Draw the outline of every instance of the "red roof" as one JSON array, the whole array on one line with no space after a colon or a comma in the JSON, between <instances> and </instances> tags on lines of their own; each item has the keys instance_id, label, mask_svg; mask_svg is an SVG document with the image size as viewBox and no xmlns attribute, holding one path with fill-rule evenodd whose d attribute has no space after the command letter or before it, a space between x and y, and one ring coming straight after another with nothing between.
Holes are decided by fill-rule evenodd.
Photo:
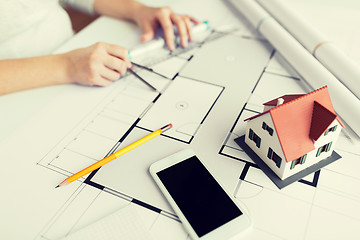
<instances>
[{"instance_id":1,"label":"red roof","mask_svg":"<svg viewBox=\"0 0 360 240\"><path fill-rule=\"evenodd\" d=\"M314 103L312 118L311 123L310 132L309 136L311 139L318 140L320 136L324 133L330 124L337 118L336 114L330 111L316 101Z\"/></svg>"},{"instance_id":2,"label":"red roof","mask_svg":"<svg viewBox=\"0 0 360 240\"><path fill-rule=\"evenodd\" d=\"M334 120L337 119L344 128L344 126L338 117L335 113L327 88L327 86L301 96L295 97L291 100L285 103L275 107L267 111L247 119L245 121L258 117L269 112L271 116L284 154L287 162L292 161L304 155L314 149L314 145L313 140L317 140ZM275 99L269 102L278 100Z\"/></svg>"}]
</instances>

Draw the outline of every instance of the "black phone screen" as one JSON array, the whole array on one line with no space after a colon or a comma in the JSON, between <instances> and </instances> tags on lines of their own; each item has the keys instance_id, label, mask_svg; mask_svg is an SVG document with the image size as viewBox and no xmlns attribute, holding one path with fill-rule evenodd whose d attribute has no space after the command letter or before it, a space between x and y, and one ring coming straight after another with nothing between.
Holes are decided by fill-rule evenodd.
<instances>
[{"instance_id":1,"label":"black phone screen","mask_svg":"<svg viewBox=\"0 0 360 240\"><path fill-rule=\"evenodd\" d=\"M237 217L243 214L233 202L196 156L193 156L187 159L157 173L158 176L178 206L198 236L201 237Z\"/></svg>"}]
</instances>

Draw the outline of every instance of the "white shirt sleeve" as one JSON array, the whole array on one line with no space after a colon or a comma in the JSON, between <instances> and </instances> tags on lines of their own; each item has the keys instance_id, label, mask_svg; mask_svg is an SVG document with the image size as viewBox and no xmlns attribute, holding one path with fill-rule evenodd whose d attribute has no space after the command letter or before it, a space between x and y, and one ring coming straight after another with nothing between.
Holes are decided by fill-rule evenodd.
<instances>
[{"instance_id":1,"label":"white shirt sleeve","mask_svg":"<svg viewBox=\"0 0 360 240\"><path fill-rule=\"evenodd\" d=\"M60 2L73 7L79 10L90 14L95 14L93 5L94 4L94 0L60 0Z\"/></svg>"}]
</instances>

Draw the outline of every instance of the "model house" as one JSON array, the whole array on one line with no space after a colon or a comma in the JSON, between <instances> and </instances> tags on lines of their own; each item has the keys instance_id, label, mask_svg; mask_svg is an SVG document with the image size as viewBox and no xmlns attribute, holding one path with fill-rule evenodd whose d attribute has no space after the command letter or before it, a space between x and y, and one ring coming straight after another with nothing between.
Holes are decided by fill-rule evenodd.
<instances>
[{"instance_id":1,"label":"model house","mask_svg":"<svg viewBox=\"0 0 360 240\"><path fill-rule=\"evenodd\" d=\"M263 112L245 120L247 124L245 138L245 142L278 177L283 180L331 156L335 144L340 132L344 125L334 111L328 91L327 86L306 94L300 95L286 95L265 103Z\"/></svg>"}]
</instances>

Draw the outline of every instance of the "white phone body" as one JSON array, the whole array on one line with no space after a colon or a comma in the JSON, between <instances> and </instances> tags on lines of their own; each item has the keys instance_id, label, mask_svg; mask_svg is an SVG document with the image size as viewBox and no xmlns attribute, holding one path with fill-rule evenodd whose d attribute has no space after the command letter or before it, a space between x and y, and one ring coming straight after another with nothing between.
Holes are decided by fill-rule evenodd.
<instances>
[{"instance_id":1,"label":"white phone body","mask_svg":"<svg viewBox=\"0 0 360 240\"><path fill-rule=\"evenodd\" d=\"M158 161L151 165L149 171L162 192L183 224L192 239L197 240L219 239L223 240L230 239L249 227L251 224L249 217L242 211L234 198L223 188L219 182L204 164L196 155L194 151L190 149L186 149Z\"/></svg>"}]
</instances>

